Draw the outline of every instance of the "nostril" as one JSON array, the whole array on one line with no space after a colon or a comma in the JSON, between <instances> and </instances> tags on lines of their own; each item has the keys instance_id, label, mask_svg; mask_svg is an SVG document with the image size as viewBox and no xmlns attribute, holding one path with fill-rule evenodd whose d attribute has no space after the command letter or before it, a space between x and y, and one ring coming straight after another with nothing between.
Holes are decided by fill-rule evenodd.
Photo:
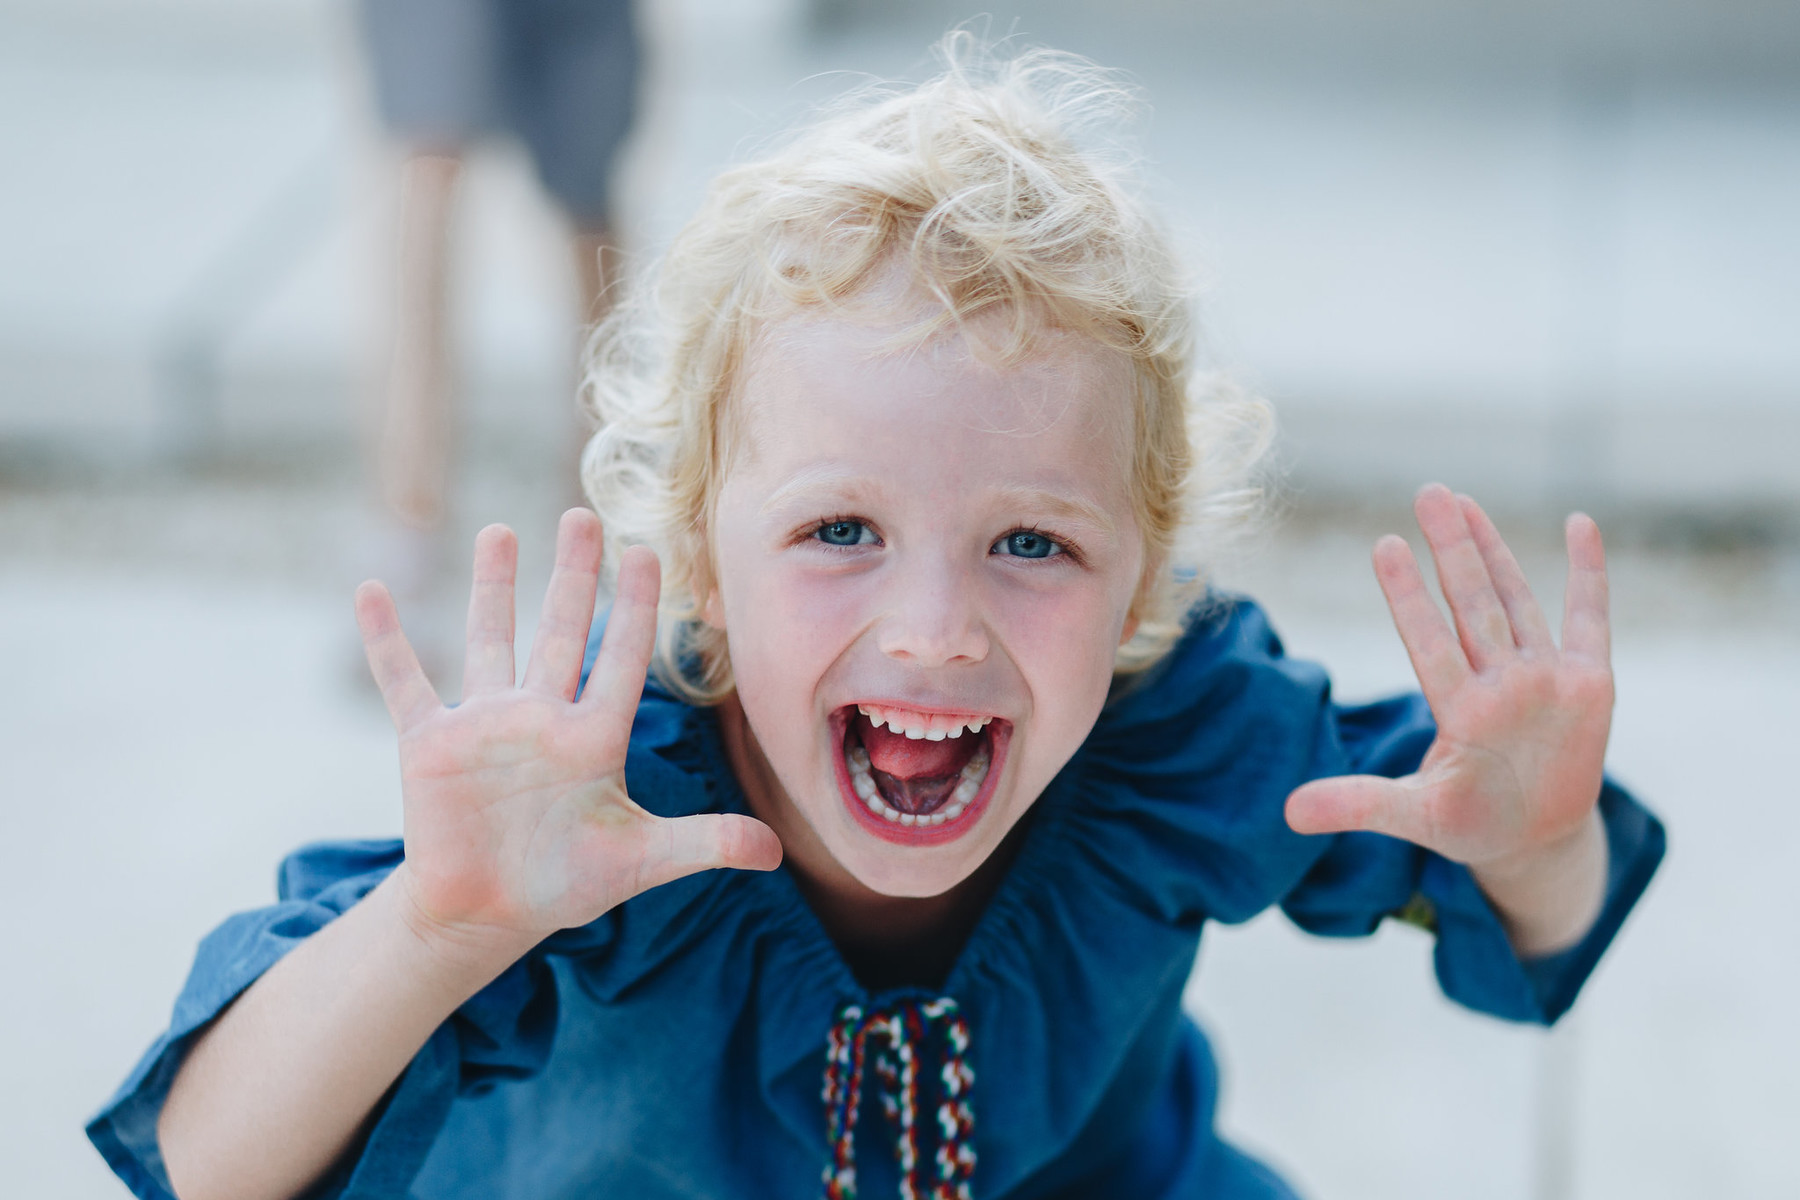
<instances>
[{"instance_id":1,"label":"nostril","mask_svg":"<svg viewBox=\"0 0 1800 1200\"><path fill-rule=\"evenodd\" d=\"M933 666L959 662L978 662L985 659L989 650L987 632L979 616L973 611L952 612L947 609L933 612L903 611L894 613L881 630L877 644L883 654L898 661Z\"/></svg>"}]
</instances>

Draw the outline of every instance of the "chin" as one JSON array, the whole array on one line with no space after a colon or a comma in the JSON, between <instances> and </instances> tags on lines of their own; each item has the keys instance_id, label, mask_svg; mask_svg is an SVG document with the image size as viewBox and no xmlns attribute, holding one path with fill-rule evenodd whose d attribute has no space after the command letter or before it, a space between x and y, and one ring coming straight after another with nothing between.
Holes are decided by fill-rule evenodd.
<instances>
[{"instance_id":1,"label":"chin","mask_svg":"<svg viewBox=\"0 0 1800 1200\"><path fill-rule=\"evenodd\" d=\"M992 852L993 846L970 847L970 852L948 856L938 851L925 860L914 853L898 853L865 845L833 848L841 864L862 886L879 895L892 898L925 899L945 894L972 876Z\"/></svg>"}]
</instances>

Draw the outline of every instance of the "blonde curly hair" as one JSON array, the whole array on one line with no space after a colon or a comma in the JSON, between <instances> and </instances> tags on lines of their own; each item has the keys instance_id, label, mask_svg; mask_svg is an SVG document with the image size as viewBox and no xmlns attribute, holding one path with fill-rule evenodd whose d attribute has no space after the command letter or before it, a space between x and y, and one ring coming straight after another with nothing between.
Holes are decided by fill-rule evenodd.
<instances>
[{"instance_id":1,"label":"blonde curly hair","mask_svg":"<svg viewBox=\"0 0 1800 1200\"><path fill-rule=\"evenodd\" d=\"M583 393L600 426L582 455L582 483L607 529L609 570L623 545L643 542L658 550L665 571L655 671L664 684L695 703L717 703L734 688L724 634L701 619L713 582L708 533L714 501L730 463L732 401L749 349L769 322L795 313L841 310L864 298L898 265L935 304L910 334L921 342L954 330L972 337L971 319L1003 332L991 352L1007 362L1025 358L1045 329L1080 333L1125 354L1134 373L1132 492L1147 568L1132 610L1137 630L1116 653L1117 672L1141 670L1168 652L1205 588L1222 541L1260 505L1257 469L1272 434L1268 409L1221 377L1194 369L1189 299L1179 266L1133 184L1130 160L1101 143L1137 105L1132 89L1085 59L1038 48L1007 53L960 29L938 43L939 74L916 86L867 85L839 99L765 156L724 171L664 257L597 330L590 345Z\"/></svg>"}]
</instances>

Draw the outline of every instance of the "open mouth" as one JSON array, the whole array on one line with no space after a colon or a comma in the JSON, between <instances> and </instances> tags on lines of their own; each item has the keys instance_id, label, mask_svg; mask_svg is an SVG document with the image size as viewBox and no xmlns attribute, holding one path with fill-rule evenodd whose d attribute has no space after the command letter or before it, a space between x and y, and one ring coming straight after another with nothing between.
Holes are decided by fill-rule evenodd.
<instances>
[{"instance_id":1,"label":"open mouth","mask_svg":"<svg viewBox=\"0 0 1800 1200\"><path fill-rule=\"evenodd\" d=\"M949 841L970 827L993 790L1011 727L1009 722L984 714L940 712L869 703L842 708L832 722L840 729L839 783L846 802L865 827L888 840L913 844Z\"/></svg>"}]
</instances>

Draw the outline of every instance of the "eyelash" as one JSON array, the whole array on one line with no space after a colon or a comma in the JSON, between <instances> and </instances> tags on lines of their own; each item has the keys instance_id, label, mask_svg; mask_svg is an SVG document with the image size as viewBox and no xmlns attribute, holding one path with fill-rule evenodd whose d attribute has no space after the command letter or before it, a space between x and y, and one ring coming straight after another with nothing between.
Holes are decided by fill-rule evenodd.
<instances>
[{"instance_id":1,"label":"eyelash","mask_svg":"<svg viewBox=\"0 0 1800 1200\"><path fill-rule=\"evenodd\" d=\"M1067 558L1072 565L1085 565L1085 558L1074 544L1036 525L1014 527L1002 534L990 544L990 555L997 557L1015 557L1031 561L1043 561L1020 555L993 555L992 547L1020 534L1028 534L1044 538L1062 553L1043 556L1043 558ZM810 541L834 551L848 551L860 548L861 542L846 544L827 542L821 535L826 528L835 525L855 525L875 537L875 544L881 544L870 523L858 517L846 514L823 517L806 527L797 541Z\"/></svg>"},{"instance_id":2,"label":"eyelash","mask_svg":"<svg viewBox=\"0 0 1800 1200\"><path fill-rule=\"evenodd\" d=\"M846 551L859 548L862 542L845 545L826 541L821 535L824 530L834 525L855 525L874 536L878 545L880 540L868 522L847 513L823 518L810 525L804 532L803 540L810 540L835 551Z\"/></svg>"},{"instance_id":3,"label":"eyelash","mask_svg":"<svg viewBox=\"0 0 1800 1200\"><path fill-rule=\"evenodd\" d=\"M1034 559L1029 556L995 555L999 557L1016 557L1031 561L1042 561L1043 559L1065 557L1074 565L1085 565L1085 560L1076 546L1069 541L1036 525L1015 527L1003 534L990 545L990 554L993 554L991 547L1021 534L1026 534L1043 538L1059 550L1061 554L1053 554Z\"/></svg>"}]
</instances>

